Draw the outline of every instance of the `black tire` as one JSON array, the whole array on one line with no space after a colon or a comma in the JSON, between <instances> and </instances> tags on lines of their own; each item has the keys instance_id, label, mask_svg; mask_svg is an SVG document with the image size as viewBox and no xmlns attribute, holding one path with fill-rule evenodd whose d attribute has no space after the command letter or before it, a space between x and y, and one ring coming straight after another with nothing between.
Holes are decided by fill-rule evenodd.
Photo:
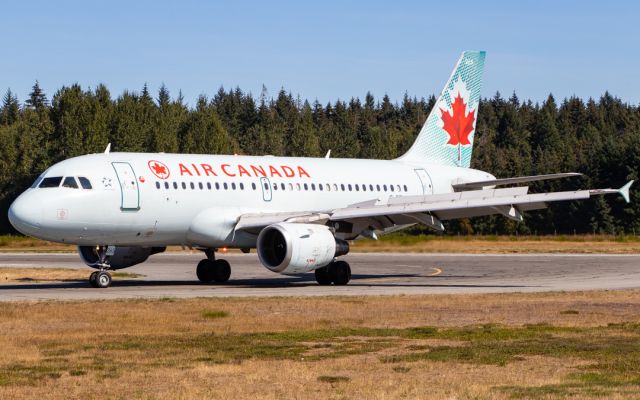
<instances>
[{"instance_id":1,"label":"black tire","mask_svg":"<svg viewBox=\"0 0 640 400\"><path fill-rule=\"evenodd\" d=\"M315 278L318 284L324 286L329 285L333 282L332 281L329 271L329 267L323 267L315 270Z\"/></svg>"},{"instance_id":2,"label":"black tire","mask_svg":"<svg viewBox=\"0 0 640 400\"><path fill-rule=\"evenodd\" d=\"M96 274L95 279L97 289L98 288L107 288L111 285L112 281L112 278L109 272L105 271L100 271Z\"/></svg>"},{"instance_id":3,"label":"black tire","mask_svg":"<svg viewBox=\"0 0 640 400\"><path fill-rule=\"evenodd\" d=\"M213 280L218 283L224 283L228 281L230 277L231 271L230 265L227 261L223 259L215 260L215 266L213 270Z\"/></svg>"},{"instance_id":4,"label":"black tire","mask_svg":"<svg viewBox=\"0 0 640 400\"><path fill-rule=\"evenodd\" d=\"M338 261L331 263L329 269L332 282L336 285L346 285L350 281L351 277L351 271L350 267L348 263L344 261Z\"/></svg>"},{"instance_id":5,"label":"black tire","mask_svg":"<svg viewBox=\"0 0 640 400\"><path fill-rule=\"evenodd\" d=\"M97 275L99 271L95 271L90 274L89 281L90 285L94 288L98 288L98 286L96 280L96 275Z\"/></svg>"},{"instance_id":6,"label":"black tire","mask_svg":"<svg viewBox=\"0 0 640 400\"><path fill-rule=\"evenodd\" d=\"M199 280L204 283L211 283L214 279L213 272L215 268L215 262L211 260L207 259L202 259L198 264L196 270L196 274Z\"/></svg>"}]
</instances>

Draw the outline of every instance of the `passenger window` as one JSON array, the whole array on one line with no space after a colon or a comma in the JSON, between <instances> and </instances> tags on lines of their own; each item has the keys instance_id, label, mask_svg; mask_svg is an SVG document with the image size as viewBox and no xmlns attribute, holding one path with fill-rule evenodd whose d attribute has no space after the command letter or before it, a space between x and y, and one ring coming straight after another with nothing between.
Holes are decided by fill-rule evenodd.
<instances>
[{"instance_id":1,"label":"passenger window","mask_svg":"<svg viewBox=\"0 0 640 400\"><path fill-rule=\"evenodd\" d=\"M236 186L235 182L232 182L231 185L232 190L236 190Z\"/></svg>"},{"instance_id":2,"label":"passenger window","mask_svg":"<svg viewBox=\"0 0 640 400\"><path fill-rule=\"evenodd\" d=\"M59 187L62 180L62 177L49 177L43 179L39 186L39 188L50 188Z\"/></svg>"},{"instance_id":3,"label":"passenger window","mask_svg":"<svg viewBox=\"0 0 640 400\"><path fill-rule=\"evenodd\" d=\"M77 189L78 187L77 183L74 177L66 177L63 182L62 186L64 187Z\"/></svg>"},{"instance_id":4,"label":"passenger window","mask_svg":"<svg viewBox=\"0 0 640 400\"><path fill-rule=\"evenodd\" d=\"M359 185L357 184L355 184L355 190L358 191L359 191Z\"/></svg>"},{"instance_id":5,"label":"passenger window","mask_svg":"<svg viewBox=\"0 0 640 400\"><path fill-rule=\"evenodd\" d=\"M216 190L219 190L220 188L220 186L218 182L216 182L215 185Z\"/></svg>"},{"instance_id":6,"label":"passenger window","mask_svg":"<svg viewBox=\"0 0 640 400\"><path fill-rule=\"evenodd\" d=\"M174 189L178 189L178 185L177 182L173 182L173 187Z\"/></svg>"},{"instance_id":7,"label":"passenger window","mask_svg":"<svg viewBox=\"0 0 640 400\"><path fill-rule=\"evenodd\" d=\"M225 181L223 184L223 187L226 191L228 189L228 185Z\"/></svg>"},{"instance_id":8,"label":"passenger window","mask_svg":"<svg viewBox=\"0 0 640 400\"><path fill-rule=\"evenodd\" d=\"M366 186L364 183L362 186L362 191L366 191Z\"/></svg>"},{"instance_id":9,"label":"passenger window","mask_svg":"<svg viewBox=\"0 0 640 400\"><path fill-rule=\"evenodd\" d=\"M278 188L278 187L277 183L273 183L273 190L277 190Z\"/></svg>"},{"instance_id":10,"label":"passenger window","mask_svg":"<svg viewBox=\"0 0 640 400\"><path fill-rule=\"evenodd\" d=\"M404 191L407 192L408 192L408 190L407 185L404 185Z\"/></svg>"},{"instance_id":11,"label":"passenger window","mask_svg":"<svg viewBox=\"0 0 640 400\"><path fill-rule=\"evenodd\" d=\"M203 185L202 182L200 182L198 183L199 189L203 190L201 189L203 189Z\"/></svg>"},{"instance_id":12,"label":"passenger window","mask_svg":"<svg viewBox=\"0 0 640 400\"><path fill-rule=\"evenodd\" d=\"M169 183L168 182L164 182L164 185L165 189L169 189Z\"/></svg>"},{"instance_id":13,"label":"passenger window","mask_svg":"<svg viewBox=\"0 0 640 400\"><path fill-rule=\"evenodd\" d=\"M341 184L340 187L342 191L345 191L345 185L343 184Z\"/></svg>"},{"instance_id":14,"label":"passenger window","mask_svg":"<svg viewBox=\"0 0 640 400\"><path fill-rule=\"evenodd\" d=\"M252 182L252 189L255 190L256 190L256 184Z\"/></svg>"},{"instance_id":15,"label":"passenger window","mask_svg":"<svg viewBox=\"0 0 640 400\"><path fill-rule=\"evenodd\" d=\"M161 188L160 182L156 181L155 184L156 188L159 189Z\"/></svg>"},{"instance_id":16,"label":"passenger window","mask_svg":"<svg viewBox=\"0 0 640 400\"><path fill-rule=\"evenodd\" d=\"M390 185L390 189L393 193L394 189L394 186L392 185Z\"/></svg>"},{"instance_id":17,"label":"passenger window","mask_svg":"<svg viewBox=\"0 0 640 400\"><path fill-rule=\"evenodd\" d=\"M307 191L308 189L308 184L306 183L304 183L304 190Z\"/></svg>"},{"instance_id":18,"label":"passenger window","mask_svg":"<svg viewBox=\"0 0 640 400\"><path fill-rule=\"evenodd\" d=\"M321 191L323 191L323 184L319 183L321 184L318 184L318 189Z\"/></svg>"},{"instance_id":19,"label":"passenger window","mask_svg":"<svg viewBox=\"0 0 640 400\"><path fill-rule=\"evenodd\" d=\"M383 185L383 188L386 193L387 190L387 186L385 185Z\"/></svg>"},{"instance_id":20,"label":"passenger window","mask_svg":"<svg viewBox=\"0 0 640 400\"><path fill-rule=\"evenodd\" d=\"M289 183L289 190L293 191L294 189L293 183Z\"/></svg>"},{"instance_id":21,"label":"passenger window","mask_svg":"<svg viewBox=\"0 0 640 400\"><path fill-rule=\"evenodd\" d=\"M372 191L374 191L374 188L372 184L369 185L369 190Z\"/></svg>"},{"instance_id":22,"label":"passenger window","mask_svg":"<svg viewBox=\"0 0 640 400\"><path fill-rule=\"evenodd\" d=\"M337 184L333 184L333 187L334 191L338 191L338 187Z\"/></svg>"},{"instance_id":23,"label":"passenger window","mask_svg":"<svg viewBox=\"0 0 640 400\"><path fill-rule=\"evenodd\" d=\"M284 191L286 187L284 183L281 183L281 190L283 190Z\"/></svg>"},{"instance_id":24,"label":"passenger window","mask_svg":"<svg viewBox=\"0 0 640 400\"><path fill-rule=\"evenodd\" d=\"M78 179L82 188L85 189L92 189L92 186L89 180L85 177L79 177Z\"/></svg>"},{"instance_id":25,"label":"passenger window","mask_svg":"<svg viewBox=\"0 0 640 400\"><path fill-rule=\"evenodd\" d=\"M297 191L301 191L301 187L300 183L296 183L296 189Z\"/></svg>"},{"instance_id":26,"label":"passenger window","mask_svg":"<svg viewBox=\"0 0 640 400\"><path fill-rule=\"evenodd\" d=\"M243 183L239 183L240 190L244 190L244 184Z\"/></svg>"},{"instance_id":27,"label":"passenger window","mask_svg":"<svg viewBox=\"0 0 640 400\"><path fill-rule=\"evenodd\" d=\"M183 189L186 189L187 187L185 182L182 182L181 184Z\"/></svg>"},{"instance_id":28,"label":"passenger window","mask_svg":"<svg viewBox=\"0 0 640 400\"><path fill-rule=\"evenodd\" d=\"M396 187L398 192L401 192L401 188L400 185L397 185Z\"/></svg>"},{"instance_id":29,"label":"passenger window","mask_svg":"<svg viewBox=\"0 0 640 400\"><path fill-rule=\"evenodd\" d=\"M352 185L350 184L348 184L348 190L351 191L352 191Z\"/></svg>"},{"instance_id":30,"label":"passenger window","mask_svg":"<svg viewBox=\"0 0 640 400\"><path fill-rule=\"evenodd\" d=\"M211 188L211 184L212 183L208 182L207 182L206 186L207 184L207 189L210 190L211 190L212 186Z\"/></svg>"},{"instance_id":31,"label":"passenger window","mask_svg":"<svg viewBox=\"0 0 640 400\"><path fill-rule=\"evenodd\" d=\"M315 190L315 185L313 182L311 185L311 188L314 192Z\"/></svg>"},{"instance_id":32,"label":"passenger window","mask_svg":"<svg viewBox=\"0 0 640 400\"><path fill-rule=\"evenodd\" d=\"M380 186L378 183L376 186L378 192L380 192Z\"/></svg>"}]
</instances>

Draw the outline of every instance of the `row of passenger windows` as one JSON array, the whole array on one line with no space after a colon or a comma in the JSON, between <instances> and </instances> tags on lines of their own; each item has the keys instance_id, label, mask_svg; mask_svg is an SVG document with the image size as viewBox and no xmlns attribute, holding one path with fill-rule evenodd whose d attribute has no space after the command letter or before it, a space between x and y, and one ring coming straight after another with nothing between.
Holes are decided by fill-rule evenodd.
<instances>
[{"instance_id":1,"label":"row of passenger windows","mask_svg":"<svg viewBox=\"0 0 640 400\"><path fill-rule=\"evenodd\" d=\"M56 188L61 186L68 188L78 189L81 186L84 189L92 189L92 186L89 180L85 177L77 177L77 182L75 177L68 176L68 177L51 177L43 178L39 183L36 181L32 187L45 188ZM78 181L80 184L80 186L78 185Z\"/></svg>"},{"instance_id":2,"label":"row of passenger windows","mask_svg":"<svg viewBox=\"0 0 640 400\"><path fill-rule=\"evenodd\" d=\"M271 187L267 182L263 183L265 190L274 189L272 190L309 191L343 191L398 192L408 192L407 185L365 184L344 184L300 183L287 183L273 183ZM184 182L179 183L175 181L171 183L165 181L163 186L159 181L155 181L155 185L157 189L161 189L164 185L164 189L178 189L181 187L183 189L196 189L196 187L201 190L213 190L211 188L227 190L245 190L245 185L241 182L237 184L234 182L229 183L225 182L221 183L201 182L196 183L192 182L188 184ZM251 183L252 190L257 190L257 183Z\"/></svg>"}]
</instances>

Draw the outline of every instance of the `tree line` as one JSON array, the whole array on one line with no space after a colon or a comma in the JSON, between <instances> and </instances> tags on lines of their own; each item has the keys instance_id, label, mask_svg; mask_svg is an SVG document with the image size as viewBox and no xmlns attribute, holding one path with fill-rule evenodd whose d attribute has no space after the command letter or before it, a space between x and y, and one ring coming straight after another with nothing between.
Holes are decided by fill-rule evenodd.
<instances>
[{"instance_id":1,"label":"tree line","mask_svg":"<svg viewBox=\"0 0 640 400\"><path fill-rule=\"evenodd\" d=\"M393 103L386 94L380 101L369 93L364 97L324 104L303 100L282 89L272 98L264 87L258 98L237 88L228 91L222 88L212 97L200 96L192 107L188 105L181 94L172 97L164 84L154 97L145 85L140 92L126 91L115 99L105 85L86 90L77 84L60 88L50 100L36 82L23 104L10 89L4 94L0 111L0 233L12 233L7 217L8 206L46 167L69 157L103 151L107 143L112 143L112 151L201 153L212 154L284 155L318 157L331 149L332 157L392 159L404 153L412 143L435 102L435 97L418 98L405 95L401 102ZM597 100L572 97L558 103L551 94L541 103L520 100L515 93L507 99L498 94L480 102L472 163L472 167L488 171L499 177L504 177L575 171L585 173L584 177L531 184L531 191L618 187L631 179L638 179L640 164L640 107L628 104L606 92ZM627 205L619 198L608 196L585 201L555 204L546 210L528 213L521 224L496 216L452 221L446 224L449 233L481 234L640 233L640 200ZM632 198L639 193L632 187Z\"/></svg>"}]
</instances>

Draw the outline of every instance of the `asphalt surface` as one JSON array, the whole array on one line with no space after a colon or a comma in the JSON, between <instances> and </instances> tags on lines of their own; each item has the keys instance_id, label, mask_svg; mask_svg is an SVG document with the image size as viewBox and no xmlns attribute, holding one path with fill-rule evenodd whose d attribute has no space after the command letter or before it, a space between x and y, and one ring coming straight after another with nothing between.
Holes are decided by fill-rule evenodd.
<instances>
[{"instance_id":1,"label":"asphalt surface","mask_svg":"<svg viewBox=\"0 0 640 400\"><path fill-rule=\"evenodd\" d=\"M350 263L352 270L352 279L348 286L317 286L313 273L296 276L277 275L260 265L256 254L228 254L220 257L228 260L232 267L231 281L221 285L199 283L195 275L195 266L202 257L201 253L194 254L168 253L151 256L147 262L121 271L144 275L137 279L115 278L112 287L105 289L90 288L88 281L74 281L39 283L0 284L0 301L39 300L111 299L122 298L288 296L427 294L525 292L639 288L640 284L640 255L559 255L547 254L525 255L394 254L387 253L369 254L351 254L342 258ZM83 264L77 254L0 254L0 268L11 267L78 268L86 271L87 277L93 270Z\"/></svg>"}]
</instances>

